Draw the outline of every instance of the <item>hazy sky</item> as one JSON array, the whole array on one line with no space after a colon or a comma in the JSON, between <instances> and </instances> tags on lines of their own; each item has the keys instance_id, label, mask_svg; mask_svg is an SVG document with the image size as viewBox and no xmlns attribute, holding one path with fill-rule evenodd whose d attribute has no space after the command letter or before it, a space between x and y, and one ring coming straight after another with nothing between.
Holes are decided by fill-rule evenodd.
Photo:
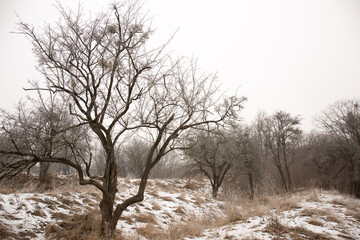
<instances>
[{"instance_id":1,"label":"hazy sky","mask_svg":"<svg viewBox=\"0 0 360 240\"><path fill-rule=\"evenodd\" d=\"M359 97L360 83L360 0L222 0L148 0L144 6L144 11L148 11L149 17L154 17L152 27L156 28L155 41L165 41L178 29L179 29L167 50L173 50L174 56L193 56L197 58L200 68L207 72L217 72L223 88L230 93L239 86L239 94L249 98L241 115L249 122L254 119L258 111L265 111L270 114L276 110L285 110L294 115L300 115L303 119L303 125L306 130L310 130L313 116L320 113L330 104L338 100ZM31 45L24 36L10 33L15 30L17 19L15 12L25 21L40 27L45 22L54 21L60 17L51 0L0 0L0 107L10 109L20 98L24 98L26 94L22 89L30 79L42 79L34 68L35 60L31 51ZM108 1L83 1L86 11L95 12L107 7ZM73 0L61 1L66 6L76 8L77 2Z\"/></svg>"}]
</instances>

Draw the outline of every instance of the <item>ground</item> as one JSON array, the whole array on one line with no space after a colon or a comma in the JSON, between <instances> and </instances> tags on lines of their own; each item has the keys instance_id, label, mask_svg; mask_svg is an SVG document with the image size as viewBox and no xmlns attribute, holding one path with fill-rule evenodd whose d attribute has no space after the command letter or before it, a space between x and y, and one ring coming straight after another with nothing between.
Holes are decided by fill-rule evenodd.
<instances>
[{"instance_id":1,"label":"ground","mask_svg":"<svg viewBox=\"0 0 360 240\"><path fill-rule=\"evenodd\" d=\"M290 194L267 196L258 196L253 202L242 196L231 196L222 194L218 200L211 198L211 190L207 181L203 179L193 180L155 180L149 181L144 201L129 208L122 217L117 226L118 239L298 239L360 239L360 200L336 191L328 191L317 189L303 189ZM0 193L0 239L97 239L97 233L99 225L98 203L100 199L100 194L96 189L77 185L74 177L62 177L57 179L57 183L53 189L41 192L35 190L35 185L23 184L22 188L14 187L14 182L10 184L3 184ZM119 179L119 192L117 198L119 202L137 191L138 179Z\"/></svg>"}]
</instances>

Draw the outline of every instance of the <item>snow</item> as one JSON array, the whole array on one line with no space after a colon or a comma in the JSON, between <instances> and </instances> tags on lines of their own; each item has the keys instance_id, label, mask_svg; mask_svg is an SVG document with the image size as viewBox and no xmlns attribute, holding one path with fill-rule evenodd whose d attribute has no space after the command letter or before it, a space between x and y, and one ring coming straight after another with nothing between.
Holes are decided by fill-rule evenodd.
<instances>
[{"instance_id":1,"label":"snow","mask_svg":"<svg viewBox=\"0 0 360 240\"><path fill-rule=\"evenodd\" d=\"M244 216L242 220L230 223L224 226L216 226L208 229L204 228L201 235L184 238L201 240L216 239L276 239L280 237L284 239L292 239L295 234L318 234L336 239L360 239L360 200L352 197L340 194L334 191L314 190L309 190L281 196L274 196L269 199L271 206L265 206L259 203L248 206L244 206L240 203L211 199L211 189L205 180L192 181L196 185L195 189L186 188L186 180L149 180L144 201L129 207L124 213L117 226L125 237L136 236L140 239L147 239L137 233L137 228L144 228L150 223L165 231L172 225L187 224L189 220L194 219L212 218L226 216L225 206L231 206L234 210L238 207L240 212L249 212L257 210L260 214ZM81 188L71 191L56 191L44 193L20 193L0 194L0 223L9 228L14 234L27 233L32 234L30 239L45 239L44 233L46 228L49 224L57 224L56 214L60 213L68 215L75 214L83 214L92 209L97 209L100 194L87 190L82 193ZM119 192L117 196L117 203L136 193L138 180L128 179L119 179ZM270 228L271 224L280 228L279 232ZM303 233L294 231L297 229L306 229Z\"/></svg>"},{"instance_id":2,"label":"snow","mask_svg":"<svg viewBox=\"0 0 360 240\"><path fill-rule=\"evenodd\" d=\"M270 234L265 231L266 226L272 221L276 220L279 223L289 228L303 228L312 232L336 239L360 239L360 224L355 218L344 214L348 210L344 207L331 202L335 199L340 199L340 201L352 201L357 203L356 211L360 214L360 200L351 198L350 200L341 195L336 195L324 191L319 198L320 198L319 202L307 201L301 198L307 198L303 195L299 197L301 208L289 211L285 211L275 214L274 210L271 211L269 215L258 217L250 218L245 221L211 230L205 231L203 237L185 238L194 240L221 239L274 239L274 235ZM310 220L315 218L301 215L301 211L305 209L312 211L321 210L326 211L329 215L333 215L338 222L327 221L321 216L316 216L315 220L319 222L321 226L318 226L310 223ZM285 239L293 239L288 234L284 234Z\"/></svg>"}]
</instances>

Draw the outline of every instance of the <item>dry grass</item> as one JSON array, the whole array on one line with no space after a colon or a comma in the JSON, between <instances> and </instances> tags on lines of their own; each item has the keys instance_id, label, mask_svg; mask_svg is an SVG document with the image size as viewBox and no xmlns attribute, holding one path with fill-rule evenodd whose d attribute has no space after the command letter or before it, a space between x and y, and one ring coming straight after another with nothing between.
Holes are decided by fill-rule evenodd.
<instances>
[{"instance_id":1,"label":"dry grass","mask_svg":"<svg viewBox=\"0 0 360 240\"><path fill-rule=\"evenodd\" d=\"M350 210L357 211L359 211L360 209L360 201L353 201L355 200L351 197L338 197L332 201L333 204L338 205L345 207Z\"/></svg>"},{"instance_id":2,"label":"dry grass","mask_svg":"<svg viewBox=\"0 0 360 240\"><path fill-rule=\"evenodd\" d=\"M181 206L177 207L174 211L176 213L181 216L187 215L186 214L186 213L185 209Z\"/></svg>"},{"instance_id":3,"label":"dry grass","mask_svg":"<svg viewBox=\"0 0 360 240\"><path fill-rule=\"evenodd\" d=\"M291 195L287 195L285 196L269 198L268 202L268 206L276 210L276 212L288 211L290 210L297 209L301 208L301 207L298 202L299 201L298 198L290 196Z\"/></svg>"},{"instance_id":4,"label":"dry grass","mask_svg":"<svg viewBox=\"0 0 360 240\"><path fill-rule=\"evenodd\" d=\"M16 210L20 210L24 208L26 208L26 207L25 203L21 202L22 203L19 203L16 209Z\"/></svg>"},{"instance_id":5,"label":"dry grass","mask_svg":"<svg viewBox=\"0 0 360 240\"><path fill-rule=\"evenodd\" d=\"M191 190L197 190L199 188L197 184L193 181L192 181L189 179L188 179L185 184L184 187L185 188Z\"/></svg>"},{"instance_id":6,"label":"dry grass","mask_svg":"<svg viewBox=\"0 0 360 240\"><path fill-rule=\"evenodd\" d=\"M174 200L172 197L168 196L161 196L160 198L165 201L173 202Z\"/></svg>"},{"instance_id":7,"label":"dry grass","mask_svg":"<svg viewBox=\"0 0 360 240\"><path fill-rule=\"evenodd\" d=\"M143 227L136 228L137 233L146 238L147 239L158 240L162 240L163 238L162 229L152 224L147 224Z\"/></svg>"},{"instance_id":8,"label":"dry grass","mask_svg":"<svg viewBox=\"0 0 360 240\"><path fill-rule=\"evenodd\" d=\"M12 193L15 192L9 189L3 188L1 186L0 190L0 194L1 194L7 195Z\"/></svg>"},{"instance_id":9,"label":"dry grass","mask_svg":"<svg viewBox=\"0 0 360 240\"><path fill-rule=\"evenodd\" d=\"M313 189L309 195L307 196L306 200L312 202L320 202L320 200L317 192L319 191L317 189Z\"/></svg>"},{"instance_id":10,"label":"dry grass","mask_svg":"<svg viewBox=\"0 0 360 240\"><path fill-rule=\"evenodd\" d=\"M243 220L244 219L242 215L241 211L239 208L239 207L228 204L226 204L224 208L224 212L225 216L223 219L219 219L222 220L218 223L221 223L223 225L227 225L227 224Z\"/></svg>"},{"instance_id":11,"label":"dry grass","mask_svg":"<svg viewBox=\"0 0 360 240\"><path fill-rule=\"evenodd\" d=\"M218 216L215 215L203 217L191 216L185 220L185 222L180 224L178 223L169 226L166 231L163 231L161 235L157 235L156 238L149 238L152 239L182 239L186 237L190 237L201 236L204 230L207 229L215 228L223 226L232 223L236 221L242 220L242 216L241 216L239 208L229 204L224 205L224 215ZM181 206L174 211L178 214L182 215L186 215L185 211Z\"/></svg>"},{"instance_id":12,"label":"dry grass","mask_svg":"<svg viewBox=\"0 0 360 240\"><path fill-rule=\"evenodd\" d=\"M90 199L92 198L84 198L86 197L82 198L82 201L83 203L88 205L92 207L95 207L99 204L94 201Z\"/></svg>"},{"instance_id":13,"label":"dry grass","mask_svg":"<svg viewBox=\"0 0 360 240\"><path fill-rule=\"evenodd\" d=\"M30 200L34 201L38 203L42 203L46 205L46 208L53 210L55 210L58 204L56 201L46 198L44 199L45 198L31 197L27 199Z\"/></svg>"},{"instance_id":14,"label":"dry grass","mask_svg":"<svg viewBox=\"0 0 360 240\"><path fill-rule=\"evenodd\" d=\"M178 199L185 202L188 200L185 198L185 194L180 194L182 195L177 196L177 200Z\"/></svg>"},{"instance_id":15,"label":"dry grass","mask_svg":"<svg viewBox=\"0 0 360 240\"><path fill-rule=\"evenodd\" d=\"M174 224L169 226L167 230L163 233L162 239L182 239L185 237L190 237L201 236L204 230L210 227L211 227L211 222L209 222L209 220L202 219L198 219L194 218L190 219L186 222L182 224Z\"/></svg>"},{"instance_id":16,"label":"dry grass","mask_svg":"<svg viewBox=\"0 0 360 240\"><path fill-rule=\"evenodd\" d=\"M351 210L347 210L345 213L345 215L353 218L357 221L360 222L360 211L356 211L349 209Z\"/></svg>"},{"instance_id":17,"label":"dry grass","mask_svg":"<svg viewBox=\"0 0 360 240\"><path fill-rule=\"evenodd\" d=\"M279 223L277 219L272 219L266 227L265 226L264 232L268 233L272 235L276 236L277 239L283 239L286 233L287 234L292 231L287 227Z\"/></svg>"},{"instance_id":18,"label":"dry grass","mask_svg":"<svg viewBox=\"0 0 360 240\"><path fill-rule=\"evenodd\" d=\"M343 239L352 240L357 240L349 236L342 234L340 234L337 236Z\"/></svg>"},{"instance_id":19,"label":"dry grass","mask_svg":"<svg viewBox=\"0 0 360 240\"><path fill-rule=\"evenodd\" d=\"M41 217L45 217L46 216L45 213L40 209L39 208L35 209L32 213L32 215Z\"/></svg>"},{"instance_id":20,"label":"dry grass","mask_svg":"<svg viewBox=\"0 0 360 240\"><path fill-rule=\"evenodd\" d=\"M15 217L14 215L7 213L8 214L4 214L1 216L8 220L20 220L23 218Z\"/></svg>"},{"instance_id":21,"label":"dry grass","mask_svg":"<svg viewBox=\"0 0 360 240\"><path fill-rule=\"evenodd\" d=\"M158 202L154 201L152 203L152 209L156 211L158 211L162 209Z\"/></svg>"},{"instance_id":22,"label":"dry grass","mask_svg":"<svg viewBox=\"0 0 360 240\"><path fill-rule=\"evenodd\" d=\"M325 219L327 222L340 223L340 222L335 216L329 215L331 216L326 216Z\"/></svg>"},{"instance_id":23,"label":"dry grass","mask_svg":"<svg viewBox=\"0 0 360 240\"><path fill-rule=\"evenodd\" d=\"M17 239L17 235L12 232L13 231L9 230L9 227L8 226L4 226L4 225L0 223L0 239Z\"/></svg>"},{"instance_id":24,"label":"dry grass","mask_svg":"<svg viewBox=\"0 0 360 240\"><path fill-rule=\"evenodd\" d=\"M73 200L71 199L73 198L67 198L66 195L65 196L61 196L57 198L58 201L65 205L69 206L69 207L74 205L75 204L77 203Z\"/></svg>"},{"instance_id":25,"label":"dry grass","mask_svg":"<svg viewBox=\"0 0 360 240\"><path fill-rule=\"evenodd\" d=\"M206 202L205 198L204 198L199 195L197 193L194 197L194 203L199 206L200 206Z\"/></svg>"},{"instance_id":26,"label":"dry grass","mask_svg":"<svg viewBox=\"0 0 360 240\"><path fill-rule=\"evenodd\" d=\"M314 219L312 219L307 222L310 224L316 226L320 226L320 227L324 226L323 223L318 220Z\"/></svg>"},{"instance_id":27,"label":"dry grass","mask_svg":"<svg viewBox=\"0 0 360 240\"><path fill-rule=\"evenodd\" d=\"M265 227L264 231L274 236L272 239L286 239L288 235L292 239L310 239L329 240L333 240L333 238L330 238L325 235L312 232L312 231L302 228L298 227L294 227L294 228L287 227L279 223L277 219L272 219L269 224Z\"/></svg>"},{"instance_id":28,"label":"dry grass","mask_svg":"<svg viewBox=\"0 0 360 240\"><path fill-rule=\"evenodd\" d=\"M223 214L217 216L210 213L206 216L189 216L183 206L176 207L170 212L156 212L162 209L160 200L165 201L174 201L177 199L186 202L191 202L200 207L209 201L203 194L195 192L191 198L186 195L184 189L178 189L176 196L160 196L157 191L162 187L172 192L174 188L184 187L190 190L198 190L201 183L188 180L187 182L181 181L174 187L174 183L168 186L162 182L154 180L150 185L154 186L149 193L159 200L153 200L150 204L140 203L134 206L136 214L129 216L124 216L120 219L124 220L129 224L141 223L136 225L137 233L148 239L180 239L186 237L197 236L201 236L205 229L221 227L250 217L267 215L273 213L271 210L275 209L275 213L300 208L299 203L299 196L294 197L290 194L283 194L279 196L260 196L251 201L247 198L237 196L217 202L218 209L213 212L218 212L219 208ZM68 215L57 212L52 214L59 224L46 226L46 236L50 239L99 239L98 237L100 218L100 214L91 212L84 215L77 215L70 217ZM78 188L76 186L67 188L68 185L64 185L60 192L51 191L53 199L36 197L34 196L28 199L38 202L46 204L46 207L54 210L58 207L63 207L69 209L80 206L80 203L71 199L75 196L71 191ZM292 239L331 239L301 228L289 228L280 224L275 221L271 221L265 230L280 238L286 236ZM322 226L324 221L339 222L330 210L308 209L302 209L299 215L309 217L308 223L318 226ZM335 204L340 205L348 208L346 215L351 216L360 222L359 201L353 201L340 197L332 202ZM167 215L170 219L165 219L164 223L173 220L175 215L181 218L181 221L176 221L165 230L161 230L157 222L158 218L153 213L158 214L162 216ZM87 193L81 191L80 197L84 203L95 206L98 198L101 197L99 193ZM312 190L307 193L301 193L301 198L310 201L320 201L321 194L320 190ZM44 212L37 207L31 214L38 216L43 216ZM134 181L126 178L124 181L132 184ZM315 220L319 215L322 220L320 221ZM1 230L0 225L0 239L2 239ZM5 218L11 219L11 216L5 216Z\"/></svg>"},{"instance_id":29,"label":"dry grass","mask_svg":"<svg viewBox=\"0 0 360 240\"><path fill-rule=\"evenodd\" d=\"M31 174L19 174L19 175L9 180L4 180L0 182L0 193L5 194L16 192L31 193L37 193L35 192L44 193L44 192L51 193L76 192L82 192L90 194L97 191L95 187L90 185L83 186L79 184L78 177L77 175L69 175L64 178L49 174L47 178L45 183L41 184L40 183L38 178L39 177Z\"/></svg>"},{"instance_id":30,"label":"dry grass","mask_svg":"<svg viewBox=\"0 0 360 240\"><path fill-rule=\"evenodd\" d=\"M253 200L249 200L248 198L240 197L236 197L221 199L226 203L220 205L219 208L226 214L227 211L231 212L235 215L235 219L240 220L251 217L269 215L273 209L277 213L285 211L302 208L299 204L299 198L295 197L290 194L284 194L279 196L266 196L262 195L257 197ZM236 212L237 206L241 206L241 211ZM234 207L229 210L229 205Z\"/></svg>"},{"instance_id":31,"label":"dry grass","mask_svg":"<svg viewBox=\"0 0 360 240\"><path fill-rule=\"evenodd\" d=\"M297 227L289 229L292 231L289 235L290 235L292 239L305 239L322 240L334 240L333 238L329 237L326 235L318 233L315 233L309 230L303 228Z\"/></svg>"},{"instance_id":32,"label":"dry grass","mask_svg":"<svg viewBox=\"0 0 360 240\"><path fill-rule=\"evenodd\" d=\"M154 214L150 213L145 213L147 214L141 214L135 215L133 216L134 220L134 221L144 223L156 224L157 223Z\"/></svg>"},{"instance_id":33,"label":"dry grass","mask_svg":"<svg viewBox=\"0 0 360 240\"><path fill-rule=\"evenodd\" d=\"M69 217L68 216L68 215L61 212L53 212L52 215L52 217L58 221L63 220Z\"/></svg>"},{"instance_id":34,"label":"dry grass","mask_svg":"<svg viewBox=\"0 0 360 240\"><path fill-rule=\"evenodd\" d=\"M328 217L333 216L330 210L322 209L306 208L300 211L300 216L309 217L317 216L318 217Z\"/></svg>"},{"instance_id":35,"label":"dry grass","mask_svg":"<svg viewBox=\"0 0 360 240\"><path fill-rule=\"evenodd\" d=\"M48 226L45 231L45 236L49 239L53 239L82 240L99 240L101 239L99 235L100 229L100 213L96 211L92 211L84 215L62 216L63 220L58 223L58 225L52 224ZM122 239L118 232L115 239Z\"/></svg>"},{"instance_id":36,"label":"dry grass","mask_svg":"<svg viewBox=\"0 0 360 240\"><path fill-rule=\"evenodd\" d=\"M150 192L149 193L149 194L155 197L159 197L158 191L155 189L154 189Z\"/></svg>"},{"instance_id":37,"label":"dry grass","mask_svg":"<svg viewBox=\"0 0 360 240\"><path fill-rule=\"evenodd\" d=\"M124 215L126 216L121 216L120 220L124 220L126 223L130 224L134 223L133 217L130 215Z\"/></svg>"},{"instance_id":38,"label":"dry grass","mask_svg":"<svg viewBox=\"0 0 360 240\"><path fill-rule=\"evenodd\" d=\"M128 175L125 179L124 177L124 182L127 184L131 184L131 179Z\"/></svg>"},{"instance_id":39,"label":"dry grass","mask_svg":"<svg viewBox=\"0 0 360 240\"><path fill-rule=\"evenodd\" d=\"M331 201L332 204L337 205L344 207L346 207L346 203L342 200L338 199L333 199L335 200Z\"/></svg>"},{"instance_id":40,"label":"dry grass","mask_svg":"<svg viewBox=\"0 0 360 240\"><path fill-rule=\"evenodd\" d=\"M140 202L136 203L138 206L144 207L145 206L144 202Z\"/></svg>"}]
</instances>

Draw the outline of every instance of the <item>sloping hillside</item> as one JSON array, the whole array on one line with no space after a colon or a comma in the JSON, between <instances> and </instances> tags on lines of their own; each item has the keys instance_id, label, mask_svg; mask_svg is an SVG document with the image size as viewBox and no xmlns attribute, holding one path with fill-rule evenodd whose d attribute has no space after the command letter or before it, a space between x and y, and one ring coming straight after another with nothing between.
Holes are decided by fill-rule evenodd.
<instances>
[{"instance_id":1,"label":"sloping hillside","mask_svg":"<svg viewBox=\"0 0 360 240\"><path fill-rule=\"evenodd\" d=\"M239 197L228 197L217 200L212 199L209 186L205 180L150 180L147 189L145 201L129 208L124 214L117 227L119 236L126 239L281 239L360 239L360 200L332 191L314 190L306 190L286 195L261 197L252 201ZM2 189L0 196L0 239L95 239L99 224L98 202L100 198L99 192L92 188L74 185L74 178L60 178L57 185L53 190L42 193L32 191L33 187L29 185L17 190ZM118 202L136 192L138 180L134 179L119 179L119 185Z\"/></svg>"}]
</instances>

